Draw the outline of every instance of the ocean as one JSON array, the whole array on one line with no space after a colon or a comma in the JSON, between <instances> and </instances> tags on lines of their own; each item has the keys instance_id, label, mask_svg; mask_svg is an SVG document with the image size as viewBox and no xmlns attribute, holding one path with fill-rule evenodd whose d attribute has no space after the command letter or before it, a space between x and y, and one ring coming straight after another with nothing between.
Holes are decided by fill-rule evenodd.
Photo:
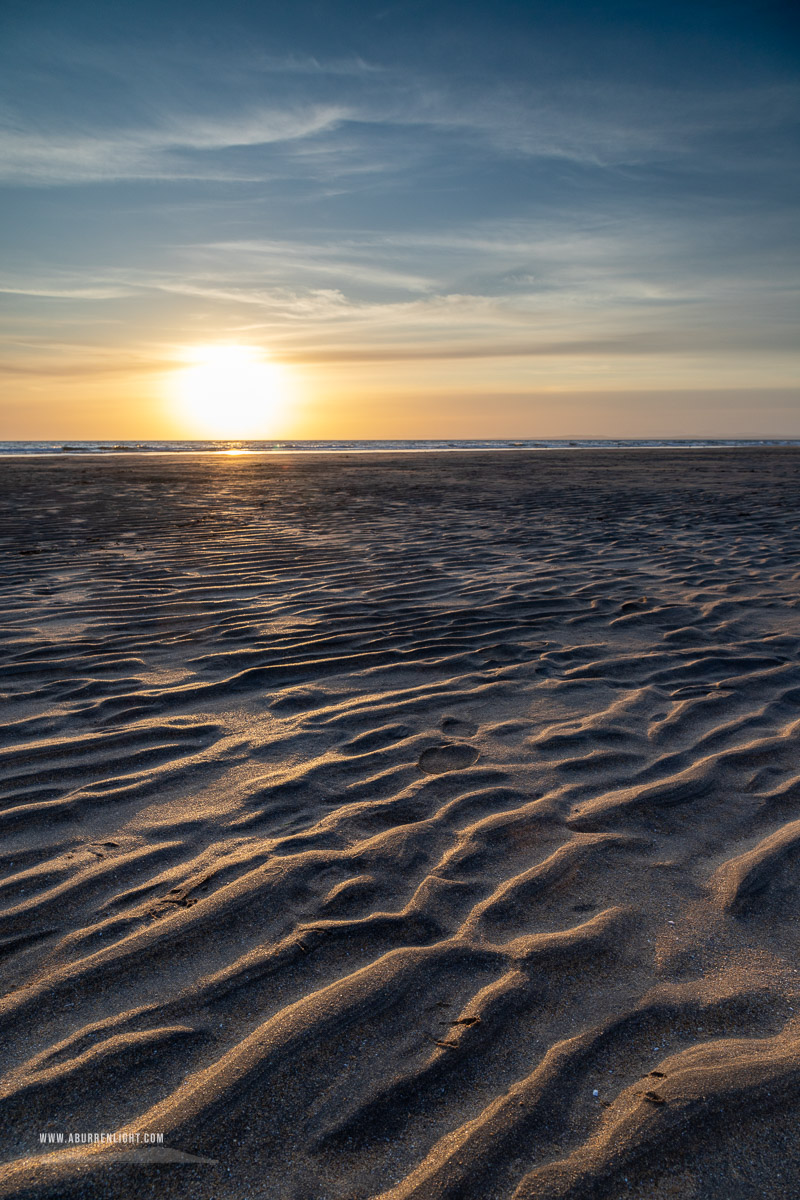
<instances>
[{"instance_id":1,"label":"ocean","mask_svg":"<svg viewBox=\"0 0 800 1200\"><path fill-rule=\"evenodd\" d=\"M8 441L0 442L0 455L74 455L209 453L227 454L310 453L415 452L461 450L569 449L684 448L688 449L773 446L800 446L800 439L470 439L466 440L428 439L374 440L159 440L130 441L74 440Z\"/></svg>"}]
</instances>

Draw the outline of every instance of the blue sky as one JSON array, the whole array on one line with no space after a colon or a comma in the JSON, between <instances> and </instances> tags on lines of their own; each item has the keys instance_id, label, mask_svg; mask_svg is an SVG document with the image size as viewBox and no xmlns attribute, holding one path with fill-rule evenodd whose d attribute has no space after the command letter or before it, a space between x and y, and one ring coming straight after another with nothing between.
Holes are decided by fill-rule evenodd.
<instances>
[{"instance_id":1,"label":"blue sky","mask_svg":"<svg viewBox=\"0 0 800 1200\"><path fill-rule=\"evenodd\" d=\"M390 3L51 4L5 0L0 34L0 196L3 247L0 271L0 384L5 392L0 437L180 435L165 398L187 347L231 343L257 347L296 375L295 402L274 432L313 436L402 436L722 434L800 435L797 380L798 19L791 4Z\"/></svg>"}]
</instances>

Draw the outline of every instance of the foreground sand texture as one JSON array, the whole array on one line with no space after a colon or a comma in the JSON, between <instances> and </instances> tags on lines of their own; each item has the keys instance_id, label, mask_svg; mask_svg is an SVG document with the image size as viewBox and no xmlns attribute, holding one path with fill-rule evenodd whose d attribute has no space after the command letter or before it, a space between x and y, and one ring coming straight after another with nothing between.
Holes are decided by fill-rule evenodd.
<instances>
[{"instance_id":1,"label":"foreground sand texture","mask_svg":"<svg viewBox=\"0 0 800 1200\"><path fill-rule=\"evenodd\" d=\"M1 465L3 546L0 919L2 1052L0 1194L22 1197L261 1197L282 1200L576 1200L589 1197L776 1198L800 1194L800 740L800 452L775 450L5 460ZM52 1150L39 1132L164 1132L164 1148Z\"/></svg>"}]
</instances>

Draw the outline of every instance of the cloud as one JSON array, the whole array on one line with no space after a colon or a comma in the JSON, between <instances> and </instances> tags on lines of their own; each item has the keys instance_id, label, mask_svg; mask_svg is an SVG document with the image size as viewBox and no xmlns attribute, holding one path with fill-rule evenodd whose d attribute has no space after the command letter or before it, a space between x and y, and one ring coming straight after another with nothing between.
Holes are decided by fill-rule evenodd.
<instances>
[{"instance_id":1,"label":"cloud","mask_svg":"<svg viewBox=\"0 0 800 1200\"><path fill-rule=\"evenodd\" d=\"M791 83L716 89L685 87L679 91L653 85L574 82L547 88L495 85L480 94L475 88L460 95L452 90L433 89L409 121L456 132L463 132L506 154L523 157L564 159L596 166L631 166L686 158L701 149L715 161L732 153L729 139L757 138L751 149L766 153L772 132L792 128L800 99L800 87Z\"/></svg>"},{"instance_id":2,"label":"cloud","mask_svg":"<svg viewBox=\"0 0 800 1200\"><path fill-rule=\"evenodd\" d=\"M692 162L695 169L709 170L711 163L742 162L741 141L748 141L751 166L781 152L773 137L791 125L800 97L796 84L774 82L750 86L665 88L653 84L572 78L546 83L494 76L464 79L447 67L391 66L353 56L322 60L311 55L269 55L249 47L235 55L223 47L214 60L173 50L174 62L154 48L150 62L136 49L82 46L67 42L50 47L52 77L44 87L25 84L13 91L0 126L0 181L36 186L129 180L304 181L321 189L340 181L356 190L367 179L398 179L445 166L468 172L471 162L556 160L601 170ZM95 88L111 102L90 104Z\"/></svg>"},{"instance_id":3,"label":"cloud","mask_svg":"<svg viewBox=\"0 0 800 1200\"><path fill-rule=\"evenodd\" d=\"M106 286L102 285L70 288L42 287L40 288L0 284L0 295L25 296L38 299L73 300L96 301L101 300L117 299L130 294L130 289L118 286Z\"/></svg>"},{"instance_id":4,"label":"cloud","mask_svg":"<svg viewBox=\"0 0 800 1200\"><path fill-rule=\"evenodd\" d=\"M317 232L303 240L276 237L166 244L144 251L132 246L128 263L8 276L0 282L4 291L29 295L31 312L37 299L107 299L106 317L114 313L114 300L125 301L119 317L140 327L195 329L184 338L236 336L242 328L252 330L277 354L294 362L604 355L615 358L675 353L788 351L795 339L789 310L797 289L790 255L769 263L763 246L753 262L746 244L750 226L741 218L727 222L713 212L702 218L615 220L596 214L587 218L487 221L451 227L447 232ZM51 305L47 320L61 320Z\"/></svg>"},{"instance_id":5,"label":"cloud","mask_svg":"<svg viewBox=\"0 0 800 1200\"><path fill-rule=\"evenodd\" d=\"M300 280L305 276L313 276L321 283L332 277L340 280L350 291L357 290L363 285L375 288L414 293L425 293L436 287L432 276L403 269L403 255L397 263L380 262L376 253L380 243L367 237L362 245L356 241L339 238L336 242L298 241L271 239L255 239L227 242L213 242L183 248L185 253L197 252L199 256L225 263L228 274L235 274L244 266L249 274L261 278L283 279L288 275Z\"/></svg>"},{"instance_id":6,"label":"cloud","mask_svg":"<svg viewBox=\"0 0 800 1200\"><path fill-rule=\"evenodd\" d=\"M148 375L159 374L168 369L174 369L174 362L147 362L119 360L112 362L94 362L90 360L68 361L53 363L28 363L0 362L0 374L15 378L49 378L56 379L102 377L129 377L133 375Z\"/></svg>"},{"instance_id":7,"label":"cloud","mask_svg":"<svg viewBox=\"0 0 800 1200\"><path fill-rule=\"evenodd\" d=\"M358 55L335 59L321 59L312 55L290 54L281 56L275 55L261 55L244 59L250 69L278 75L287 75L357 78L387 74L387 68L381 64L368 61Z\"/></svg>"},{"instance_id":8,"label":"cloud","mask_svg":"<svg viewBox=\"0 0 800 1200\"><path fill-rule=\"evenodd\" d=\"M259 170L254 176L215 159L213 152L244 148L269 146L308 138L335 127L347 113L336 106L313 106L291 111L271 110L251 111L227 118L171 117L156 128L123 129L113 132L76 133L72 130L43 133L10 126L0 127L0 180L16 184L79 184L129 179L200 179L261 178L265 172Z\"/></svg>"}]
</instances>

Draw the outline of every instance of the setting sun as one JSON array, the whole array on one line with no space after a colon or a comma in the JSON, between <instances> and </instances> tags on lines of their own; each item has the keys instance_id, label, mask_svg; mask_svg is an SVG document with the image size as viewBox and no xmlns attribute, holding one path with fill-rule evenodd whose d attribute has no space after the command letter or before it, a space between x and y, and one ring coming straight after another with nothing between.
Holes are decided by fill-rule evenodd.
<instances>
[{"instance_id":1,"label":"setting sun","mask_svg":"<svg viewBox=\"0 0 800 1200\"><path fill-rule=\"evenodd\" d=\"M282 367L264 359L260 350L254 347L227 344L194 348L186 354L189 364L180 370L173 379L171 389L179 407L181 420L191 427L193 433L217 438L268 437L276 435L276 422L283 414L287 397L287 381Z\"/></svg>"}]
</instances>

